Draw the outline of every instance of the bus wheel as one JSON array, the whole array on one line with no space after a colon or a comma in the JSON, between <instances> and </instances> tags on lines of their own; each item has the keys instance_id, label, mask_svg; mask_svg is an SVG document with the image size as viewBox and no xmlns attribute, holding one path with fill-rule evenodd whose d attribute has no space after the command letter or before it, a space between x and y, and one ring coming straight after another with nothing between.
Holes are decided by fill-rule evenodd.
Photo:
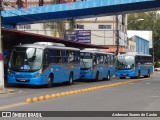
<instances>
[{"instance_id":1,"label":"bus wheel","mask_svg":"<svg viewBox=\"0 0 160 120\"><path fill-rule=\"evenodd\" d=\"M139 79L141 75L141 72L139 70L138 73L137 79Z\"/></svg>"},{"instance_id":2,"label":"bus wheel","mask_svg":"<svg viewBox=\"0 0 160 120\"><path fill-rule=\"evenodd\" d=\"M99 79L99 72L96 73L95 81L98 81Z\"/></svg>"},{"instance_id":3,"label":"bus wheel","mask_svg":"<svg viewBox=\"0 0 160 120\"><path fill-rule=\"evenodd\" d=\"M148 74L145 76L143 77L148 78L150 77L150 71L148 69Z\"/></svg>"},{"instance_id":4,"label":"bus wheel","mask_svg":"<svg viewBox=\"0 0 160 120\"><path fill-rule=\"evenodd\" d=\"M110 80L110 72L108 72L107 76L107 80Z\"/></svg>"},{"instance_id":5,"label":"bus wheel","mask_svg":"<svg viewBox=\"0 0 160 120\"><path fill-rule=\"evenodd\" d=\"M68 84L71 85L73 84L73 73L70 73Z\"/></svg>"},{"instance_id":6,"label":"bus wheel","mask_svg":"<svg viewBox=\"0 0 160 120\"><path fill-rule=\"evenodd\" d=\"M150 75L150 71L148 69L148 74L147 76L149 79Z\"/></svg>"},{"instance_id":7,"label":"bus wheel","mask_svg":"<svg viewBox=\"0 0 160 120\"><path fill-rule=\"evenodd\" d=\"M50 75L48 79L48 83L47 87L49 88L53 87L53 76Z\"/></svg>"}]
</instances>

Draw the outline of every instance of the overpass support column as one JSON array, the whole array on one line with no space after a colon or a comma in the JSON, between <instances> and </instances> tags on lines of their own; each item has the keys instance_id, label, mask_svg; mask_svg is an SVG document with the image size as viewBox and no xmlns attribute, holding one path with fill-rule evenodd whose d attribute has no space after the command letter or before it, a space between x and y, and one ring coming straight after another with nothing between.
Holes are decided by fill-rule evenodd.
<instances>
[{"instance_id":1,"label":"overpass support column","mask_svg":"<svg viewBox=\"0 0 160 120\"><path fill-rule=\"evenodd\" d=\"M118 15L116 15L116 55L120 54L119 53L119 27L118 23L119 23Z\"/></svg>"},{"instance_id":2,"label":"overpass support column","mask_svg":"<svg viewBox=\"0 0 160 120\"><path fill-rule=\"evenodd\" d=\"M1 15L2 7L2 1L0 1L0 89L4 89L4 67L3 54L3 48L2 35L2 30L1 26L2 22L1 17L2 19Z\"/></svg>"}]
</instances>

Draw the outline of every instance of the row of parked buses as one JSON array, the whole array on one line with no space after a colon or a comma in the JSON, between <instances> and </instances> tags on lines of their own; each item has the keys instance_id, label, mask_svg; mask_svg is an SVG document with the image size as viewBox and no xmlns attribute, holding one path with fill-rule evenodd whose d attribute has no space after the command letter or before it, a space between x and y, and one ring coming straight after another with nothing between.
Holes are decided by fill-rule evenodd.
<instances>
[{"instance_id":1,"label":"row of parked buses","mask_svg":"<svg viewBox=\"0 0 160 120\"><path fill-rule=\"evenodd\" d=\"M59 45L29 44L25 44L23 45L18 45L13 48L8 65L8 71L7 78L8 84L18 84L41 85L47 85L48 87L52 87L54 83L60 83L65 82L69 84L73 84L73 81L78 79L91 80L97 81L103 79L110 80L111 77L115 75L115 76L120 78L131 77L139 77L141 76L150 77L150 75L153 71L152 57L150 55L138 54L128 54L118 55L115 60L114 54L105 52L101 50L95 49L87 49L82 50L75 48L70 47L66 47L63 45Z\"/></svg>"}]
</instances>

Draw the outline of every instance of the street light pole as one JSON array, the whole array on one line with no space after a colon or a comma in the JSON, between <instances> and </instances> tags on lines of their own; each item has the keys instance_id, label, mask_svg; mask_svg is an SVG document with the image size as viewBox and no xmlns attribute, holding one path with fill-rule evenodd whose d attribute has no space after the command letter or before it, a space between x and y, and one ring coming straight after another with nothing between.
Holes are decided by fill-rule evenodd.
<instances>
[{"instance_id":1,"label":"street light pole","mask_svg":"<svg viewBox=\"0 0 160 120\"><path fill-rule=\"evenodd\" d=\"M140 21L144 21L144 19L140 18L139 19L133 20L126 25L128 25L134 22Z\"/></svg>"},{"instance_id":2,"label":"street light pole","mask_svg":"<svg viewBox=\"0 0 160 120\"><path fill-rule=\"evenodd\" d=\"M0 0L0 87L2 89L4 89L4 68L3 55L3 49L2 45L3 47L2 36L2 30L1 32L2 28L1 30L2 19L1 18L2 18L1 14L2 8L2 0Z\"/></svg>"}]
</instances>

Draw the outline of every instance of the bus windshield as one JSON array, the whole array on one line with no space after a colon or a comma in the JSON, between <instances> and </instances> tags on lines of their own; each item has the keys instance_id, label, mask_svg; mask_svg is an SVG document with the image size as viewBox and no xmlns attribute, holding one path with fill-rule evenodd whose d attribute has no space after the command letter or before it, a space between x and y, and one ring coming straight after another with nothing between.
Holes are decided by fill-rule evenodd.
<instances>
[{"instance_id":1,"label":"bus windshield","mask_svg":"<svg viewBox=\"0 0 160 120\"><path fill-rule=\"evenodd\" d=\"M34 48L20 47L15 47L17 48L13 48L11 56L9 63L9 68L15 71L35 71L40 69L42 65L42 58L43 50L38 48Z\"/></svg>"},{"instance_id":2,"label":"bus windshield","mask_svg":"<svg viewBox=\"0 0 160 120\"><path fill-rule=\"evenodd\" d=\"M135 57L133 56L117 56L116 67L116 69L122 70L129 69L133 69L135 65Z\"/></svg>"},{"instance_id":3,"label":"bus windshield","mask_svg":"<svg viewBox=\"0 0 160 120\"><path fill-rule=\"evenodd\" d=\"M81 68L91 68L93 64L92 55L91 53L81 53Z\"/></svg>"}]
</instances>

